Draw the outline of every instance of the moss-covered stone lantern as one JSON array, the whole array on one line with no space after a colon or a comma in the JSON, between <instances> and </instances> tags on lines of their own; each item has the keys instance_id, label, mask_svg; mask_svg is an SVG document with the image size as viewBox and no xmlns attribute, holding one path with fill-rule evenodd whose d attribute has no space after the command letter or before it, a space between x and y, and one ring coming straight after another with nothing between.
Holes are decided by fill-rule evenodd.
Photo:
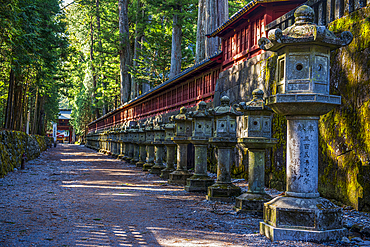
<instances>
[{"instance_id":1,"label":"moss-covered stone lantern","mask_svg":"<svg viewBox=\"0 0 370 247\"><path fill-rule=\"evenodd\" d=\"M129 121L128 125L127 136L128 150L127 155L124 159L129 162L131 161L134 155L134 146L133 142L134 138L134 133L136 126L136 122L132 121Z\"/></svg>"},{"instance_id":2,"label":"moss-covered stone lantern","mask_svg":"<svg viewBox=\"0 0 370 247\"><path fill-rule=\"evenodd\" d=\"M154 151L154 147L153 143L154 139L153 125L153 121L149 119L145 127L146 141L145 140L146 148L146 153L147 151L146 158L146 162L143 166L143 171L149 171L154 164L155 155Z\"/></svg>"},{"instance_id":3,"label":"moss-covered stone lantern","mask_svg":"<svg viewBox=\"0 0 370 247\"><path fill-rule=\"evenodd\" d=\"M146 146L145 142L146 138L145 128L146 124L145 123L141 123L138 132L138 136L139 154L139 160L136 164L137 167L143 167L144 164L146 159Z\"/></svg>"},{"instance_id":4,"label":"moss-covered stone lantern","mask_svg":"<svg viewBox=\"0 0 370 247\"><path fill-rule=\"evenodd\" d=\"M167 150L166 163L166 168L161 171L161 173L160 177L163 179L168 180L169 178L169 174L173 172L175 170L174 163L175 165L176 155L176 144L170 139L175 136L175 126L174 122L170 120L171 121L164 125L165 135L165 139L163 143L165 146Z\"/></svg>"},{"instance_id":5,"label":"moss-covered stone lantern","mask_svg":"<svg viewBox=\"0 0 370 247\"><path fill-rule=\"evenodd\" d=\"M330 51L349 44L353 38L351 32L343 32L339 38L337 37L324 26L318 26L313 23L314 17L314 12L312 8L306 5L302 5L295 12L295 24L282 31L280 29L270 30L268 38L261 38L258 43L262 49L278 53L278 62L276 79L277 83L275 93L267 99L267 105L278 114L286 116L287 122L287 175L285 196L278 197L264 204L264 222L260 222L260 232L273 240L288 240L323 241L340 239L347 233L342 224L342 209L325 198L321 198L318 192L318 126L319 116L328 112L333 108L341 103L341 96L329 95L329 86Z\"/></svg>"},{"instance_id":6,"label":"moss-covered stone lantern","mask_svg":"<svg viewBox=\"0 0 370 247\"><path fill-rule=\"evenodd\" d=\"M196 111L191 115L193 120L192 123L193 124L192 129L193 129L192 136L188 138L194 146L195 150L195 171L194 175L187 180L187 185L185 186L185 190L191 192L208 192L208 187L214 184L214 180L210 178L207 174L207 150L209 142L209 138L212 137L213 131L213 116L206 110L207 104L202 100L197 106Z\"/></svg>"},{"instance_id":7,"label":"moss-covered stone lantern","mask_svg":"<svg viewBox=\"0 0 370 247\"><path fill-rule=\"evenodd\" d=\"M112 154L114 157L118 157L119 153L119 129L120 128L116 127L113 129L112 148Z\"/></svg>"},{"instance_id":8,"label":"moss-covered stone lantern","mask_svg":"<svg viewBox=\"0 0 370 247\"><path fill-rule=\"evenodd\" d=\"M234 109L230 104L230 99L226 96L221 97L221 105L208 111L214 116L215 129L213 135L209 140L212 144L216 146L218 155L217 156L217 179L216 183L208 188L207 200L215 200L228 202L232 201L241 194L241 189L238 187L232 184L230 171L233 159L232 156L232 152L237 142L236 135L236 116L241 115L234 110Z\"/></svg>"},{"instance_id":9,"label":"moss-covered stone lantern","mask_svg":"<svg viewBox=\"0 0 370 247\"><path fill-rule=\"evenodd\" d=\"M126 122L123 129L123 135L122 139L123 145L123 153L121 157L119 157L123 160L126 160L128 158L129 148L129 126L127 122Z\"/></svg>"},{"instance_id":10,"label":"moss-covered stone lantern","mask_svg":"<svg viewBox=\"0 0 370 247\"><path fill-rule=\"evenodd\" d=\"M264 191L265 183L265 162L266 148L270 148L277 143L277 139L271 138L271 127L273 111L269 107L265 106L264 98L264 93L261 89L257 89L252 92L253 99L247 103L242 102L235 106L237 111L243 112L242 130L242 134L241 138L238 138L238 143L248 150L249 163L248 164L248 191L236 198L236 211L247 212L254 212L263 213L263 204L273 198Z\"/></svg>"},{"instance_id":11,"label":"moss-covered stone lantern","mask_svg":"<svg viewBox=\"0 0 370 247\"><path fill-rule=\"evenodd\" d=\"M138 134L139 126L138 124L137 124L132 127L132 132L131 130L132 136L131 142L132 146L132 157L129 161L130 163L135 164L139 161L139 149L138 140L139 132Z\"/></svg>"},{"instance_id":12,"label":"moss-covered stone lantern","mask_svg":"<svg viewBox=\"0 0 370 247\"><path fill-rule=\"evenodd\" d=\"M165 140L165 132L163 124L161 117L157 117L154 128L153 127L154 135L154 139L153 144L155 148L155 163L153 167L151 168L150 173L153 174L161 174L161 170L162 170L166 167L163 163L165 153L163 141Z\"/></svg>"},{"instance_id":13,"label":"moss-covered stone lantern","mask_svg":"<svg viewBox=\"0 0 370 247\"><path fill-rule=\"evenodd\" d=\"M123 124L122 124L120 129L119 134L120 150L120 154L118 156L119 159L122 159L124 157L125 153L125 145L124 141L125 135L125 127L127 127Z\"/></svg>"},{"instance_id":14,"label":"moss-covered stone lantern","mask_svg":"<svg viewBox=\"0 0 370 247\"><path fill-rule=\"evenodd\" d=\"M181 107L179 115L171 116L170 120L175 122L175 136L171 138L173 142L177 144L177 168L174 172L170 173L168 183L175 184L186 185L186 181L191 175L187 169L187 165L188 145L190 142L187 138L191 136L192 124L192 119L188 116L186 107Z\"/></svg>"}]
</instances>

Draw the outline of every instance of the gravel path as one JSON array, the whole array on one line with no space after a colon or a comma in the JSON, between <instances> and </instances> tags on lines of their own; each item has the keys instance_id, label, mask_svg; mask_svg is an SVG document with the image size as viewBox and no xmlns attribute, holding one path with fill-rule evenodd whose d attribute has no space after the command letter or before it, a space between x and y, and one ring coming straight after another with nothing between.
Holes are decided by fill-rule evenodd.
<instances>
[{"instance_id":1,"label":"gravel path","mask_svg":"<svg viewBox=\"0 0 370 247\"><path fill-rule=\"evenodd\" d=\"M261 218L236 213L232 210L233 204L211 203L206 201L204 194L188 193L181 187L169 185L158 177L144 172L134 166L78 145L60 145L45 152L37 159L26 163L26 170L15 171L0 179L0 246L344 246L338 242L320 244L289 241L273 242L258 234L258 226ZM369 220L366 214L365 221Z\"/></svg>"}]
</instances>

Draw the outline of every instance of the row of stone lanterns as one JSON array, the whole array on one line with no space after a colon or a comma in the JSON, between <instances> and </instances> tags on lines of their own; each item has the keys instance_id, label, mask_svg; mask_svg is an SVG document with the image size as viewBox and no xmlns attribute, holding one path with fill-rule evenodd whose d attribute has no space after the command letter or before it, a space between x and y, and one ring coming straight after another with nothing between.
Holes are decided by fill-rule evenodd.
<instances>
[{"instance_id":1,"label":"row of stone lanterns","mask_svg":"<svg viewBox=\"0 0 370 247\"><path fill-rule=\"evenodd\" d=\"M225 96L221 98L221 106L207 110L207 105L204 101L198 104L195 112L187 112L186 108L181 108L179 114L170 117L170 123L164 124L160 118L154 120L148 120L144 123L130 122L119 130L108 131L108 141L120 143L120 148L114 148L120 151L116 156L136 165L153 174L160 174L163 179L168 179L168 183L173 184L184 185L186 190L190 192L207 192L207 200L232 201L241 194L241 189L231 183L232 151L238 141L250 149L250 160L256 159L255 166L250 166L249 179L250 185L248 194L237 198L236 210L261 210L264 200L256 201L256 198L268 198L264 191L264 148L269 147L277 141L271 140L271 111L264 106L263 99L263 92L255 89L253 99L250 103L241 103L236 106L238 110L245 113L245 122L243 138L236 139L236 117L242 115L231 106L229 98ZM217 149L217 178L216 182L207 175L207 155L209 145L214 145ZM193 143L195 150L195 158L194 175L187 170L188 147L189 143ZM112 133L119 135L118 139L112 138ZM165 146L167 153L165 166L164 162ZM252 152L252 145L258 145L257 149ZM175 170L175 157L177 157L177 165ZM247 202L249 197L249 201L253 201L251 206ZM268 110L268 114L263 112Z\"/></svg>"},{"instance_id":2,"label":"row of stone lanterns","mask_svg":"<svg viewBox=\"0 0 370 247\"><path fill-rule=\"evenodd\" d=\"M171 117L175 124L175 136L163 140L163 136L151 142L159 153L159 145L167 145L167 150L177 144L177 169L169 175L169 183L184 184L187 180L186 191L208 191L207 199L228 201L236 197L236 211L264 211L264 222L260 222L260 233L274 240L292 240L315 241L336 240L346 235L346 230L342 225L342 210L327 199L321 198L318 192L318 117L328 112L335 106L340 105L340 96L329 95L329 73L330 51L349 44L353 38L351 33L343 32L339 38L324 27L313 24L314 12L309 6L303 5L295 11L295 24L282 31L278 29L269 31L268 38L261 38L258 43L262 49L279 53L276 74L276 94L268 97L265 104L262 90L254 90L252 101L235 105L237 111L231 106L228 97L221 98L221 105L207 111L205 103L201 102L194 113L186 113L186 109L182 108L179 115ZM271 124L272 110L276 113L287 117L287 186L285 194L272 199L264 191L265 150L274 145L278 140L271 138ZM248 192L242 195L240 189L231 183L230 170L232 159L232 149L237 143L248 149L249 159ZM207 175L207 148L210 143L217 147L217 180L215 184ZM195 172L192 177L187 170L187 147L190 142L195 146ZM236 116L241 115L236 111L243 112L243 129L241 138L236 139ZM104 136L93 136L99 143L94 145L106 151L108 147ZM163 156L156 156L156 164L161 162Z\"/></svg>"}]
</instances>

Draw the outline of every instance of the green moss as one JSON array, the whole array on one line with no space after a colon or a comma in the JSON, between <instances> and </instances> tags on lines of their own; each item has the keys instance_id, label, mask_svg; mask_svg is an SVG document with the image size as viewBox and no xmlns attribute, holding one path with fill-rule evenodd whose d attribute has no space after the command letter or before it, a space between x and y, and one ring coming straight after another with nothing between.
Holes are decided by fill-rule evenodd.
<instances>
[{"instance_id":1,"label":"green moss","mask_svg":"<svg viewBox=\"0 0 370 247\"><path fill-rule=\"evenodd\" d=\"M21 164L23 154L25 154L28 160L35 158L35 156L29 156L27 146L30 145L29 140L30 136L29 136L23 132L15 131L0 131L0 177L4 176L9 172L14 170L14 168L19 168ZM43 148L47 149L45 143L46 138L41 136L37 138L39 139L40 143L44 145Z\"/></svg>"},{"instance_id":2,"label":"green moss","mask_svg":"<svg viewBox=\"0 0 370 247\"><path fill-rule=\"evenodd\" d=\"M344 31L352 32L354 39L350 45L332 52L331 63L331 93L342 96L342 105L321 117L319 125L320 135L319 145L320 149L319 156L319 191L322 196L335 199L360 210L370 210L370 178L367 174L370 157L370 97L367 92L370 85L370 22L368 17L370 13L370 7L365 7L329 24L329 29L339 34Z\"/></svg>"}]
</instances>

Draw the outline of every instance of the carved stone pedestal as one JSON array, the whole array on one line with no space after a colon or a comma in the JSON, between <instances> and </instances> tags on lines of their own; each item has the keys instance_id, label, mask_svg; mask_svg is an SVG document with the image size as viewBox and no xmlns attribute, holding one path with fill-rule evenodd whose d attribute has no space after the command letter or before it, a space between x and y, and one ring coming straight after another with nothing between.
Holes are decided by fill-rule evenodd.
<instances>
[{"instance_id":1,"label":"carved stone pedestal","mask_svg":"<svg viewBox=\"0 0 370 247\"><path fill-rule=\"evenodd\" d=\"M162 170L166 167L165 166L163 163L164 151L164 145L161 143L156 143L155 146L155 161L154 166L151 167L150 172L152 174L156 174L160 175Z\"/></svg>"},{"instance_id":2,"label":"carved stone pedestal","mask_svg":"<svg viewBox=\"0 0 370 247\"><path fill-rule=\"evenodd\" d=\"M348 234L347 229L342 226L342 209L325 198L300 198L284 196L285 197L278 197L265 204L264 217L264 222L260 222L260 233L275 241L285 240L304 241L310 241L317 242L335 240L340 239Z\"/></svg>"},{"instance_id":3,"label":"carved stone pedestal","mask_svg":"<svg viewBox=\"0 0 370 247\"><path fill-rule=\"evenodd\" d=\"M175 171L175 167L174 167L176 155L176 146L171 140L171 143L167 142L165 142L165 146L167 147L167 159L166 157L167 162L167 166L161 172L161 173L160 177L165 180L168 180L169 178L169 174Z\"/></svg>"},{"instance_id":4,"label":"carved stone pedestal","mask_svg":"<svg viewBox=\"0 0 370 247\"><path fill-rule=\"evenodd\" d=\"M232 148L233 148L236 142L231 142L229 138L219 138L215 137L210 139L210 142L214 143L218 148L218 154L217 175L217 179L216 183L209 187L208 188L207 200L214 201L232 202L235 201L235 197L239 196L241 193L241 189L233 184L232 185L230 171L232 160L231 156L232 152Z\"/></svg>"},{"instance_id":5,"label":"carved stone pedestal","mask_svg":"<svg viewBox=\"0 0 370 247\"><path fill-rule=\"evenodd\" d=\"M177 169L173 172L169 174L169 178L168 182L169 184L186 185L186 180L191 177L191 175L187 169L187 146L189 142L186 138L173 138L173 140L177 145Z\"/></svg>"},{"instance_id":6,"label":"carved stone pedestal","mask_svg":"<svg viewBox=\"0 0 370 247\"><path fill-rule=\"evenodd\" d=\"M207 174L207 156L208 138L204 138L196 140L195 137L190 137L191 141L194 145L195 149L195 171L194 175L187 180L187 184L184 189L189 192L208 192L208 187L214 184L214 180L210 178Z\"/></svg>"}]
</instances>

